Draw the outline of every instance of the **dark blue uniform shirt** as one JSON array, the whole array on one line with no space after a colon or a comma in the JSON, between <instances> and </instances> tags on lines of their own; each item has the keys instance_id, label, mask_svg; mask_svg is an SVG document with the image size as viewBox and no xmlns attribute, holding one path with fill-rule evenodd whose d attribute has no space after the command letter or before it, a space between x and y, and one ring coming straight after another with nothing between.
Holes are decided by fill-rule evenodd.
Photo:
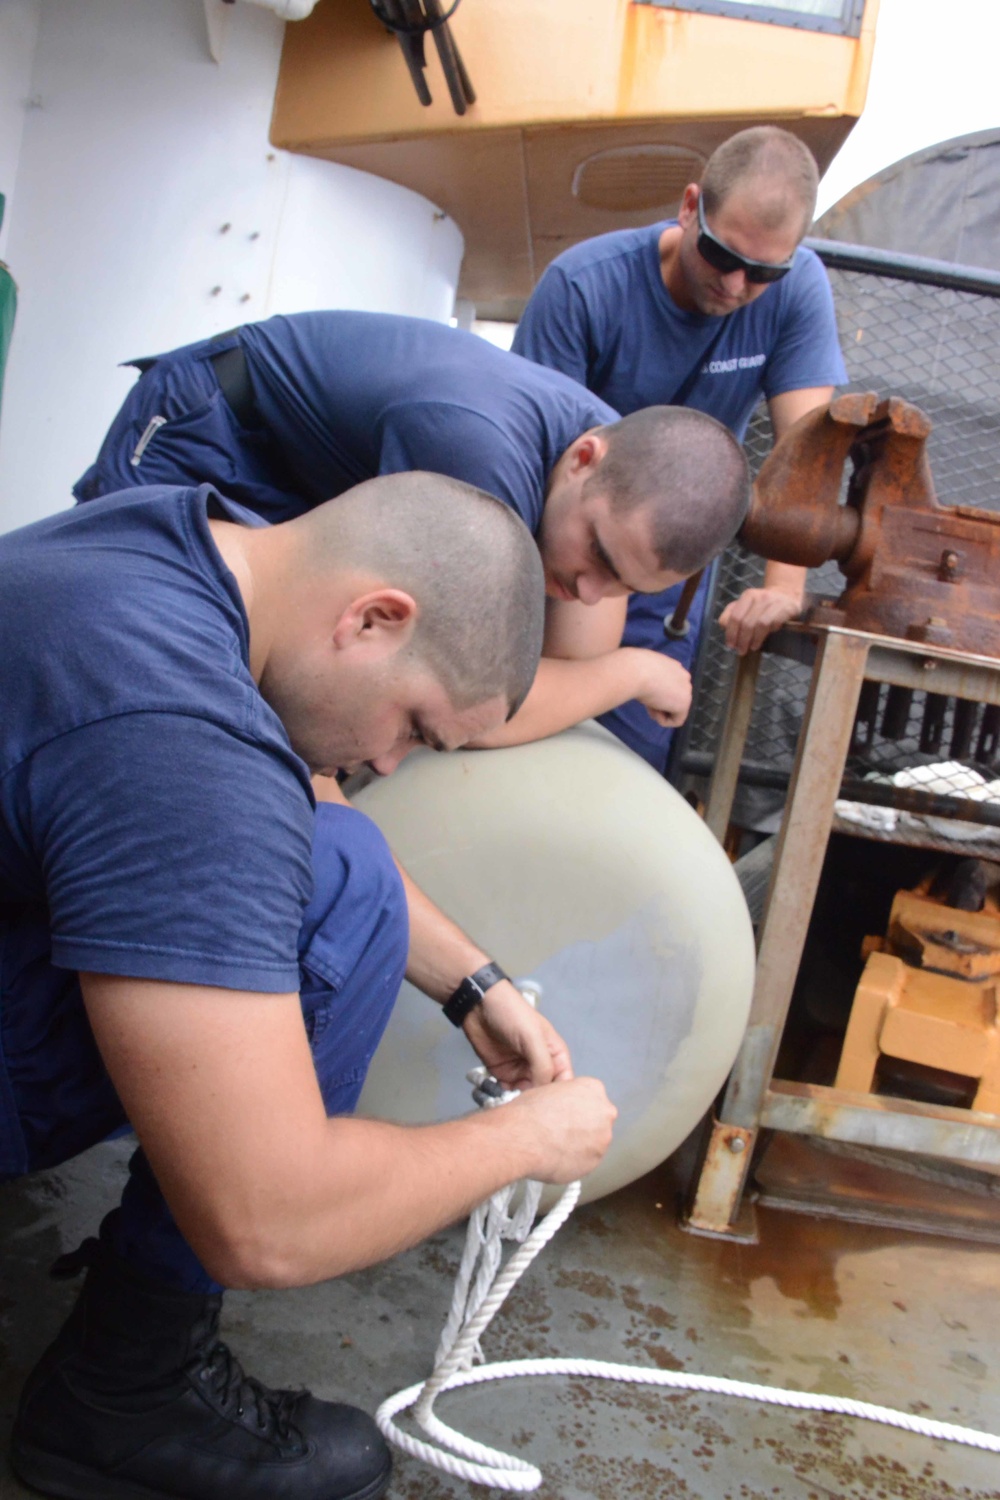
<instances>
[{"instance_id":1,"label":"dark blue uniform shirt","mask_svg":"<svg viewBox=\"0 0 1000 1500\"><path fill-rule=\"evenodd\" d=\"M239 592L210 535L208 514L256 525L260 521L205 487L134 489L49 518L0 538L0 918L13 924L47 915L54 964L65 968L276 993L297 991L300 924L312 887L313 800L307 771L249 673L247 620Z\"/></svg>"},{"instance_id":2,"label":"dark blue uniform shirt","mask_svg":"<svg viewBox=\"0 0 1000 1500\"><path fill-rule=\"evenodd\" d=\"M588 429L616 421L619 414L570 379L503 352L481 338L426 320L368 313L334 311L278 316L239 330L261 419L305 498L314 504L374 476L424 469L477 485L514 508L534 534L538 529L551 470L571 443Z\"/></svg>"},{"instance_id":3,"label":"dark blue uniform shirt","mask_svg":"<svg viewBox=\"0 0 1000 1500\"><path fill-rule=\"evenodd\" d=\"M824 267L812 251L799 247L792 271L751 303L722 318L679 309L662 281L659 237L675 220L647 228L616 232L589 240L560 255L546 270L526 308L515 337L514 351L573 377L625 415L648 405L681 403L715 416L741 438L761 394L768 398L792 390L840 384L847 378L839 345L831 291Z\"/></svg>"}]
</instances>

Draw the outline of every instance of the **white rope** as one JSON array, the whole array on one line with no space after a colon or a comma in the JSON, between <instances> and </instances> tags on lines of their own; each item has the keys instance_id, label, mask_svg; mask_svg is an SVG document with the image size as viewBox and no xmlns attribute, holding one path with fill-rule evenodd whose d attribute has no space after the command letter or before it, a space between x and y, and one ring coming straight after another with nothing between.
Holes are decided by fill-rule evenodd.
<instances>
[{"instance_id":1,"label":"white rope","mask_svg":"<svg viewBox=\"0 0 1000 1500\"><path fill-rule=\"evenodd\" d=\"M529 1234L542 1185L525 1182L519 1199L516 1188L504 1188L472 1215L451 1308L429 1378L386 1399L376 1411L376 1421L384 1436L401 1450L453 1476L508 1491L529 1492L539 1487L544 1476L536 1466L470 1439L445 1424L432 1409L441 1392L489 1381L537 1375L597 1378L733 1396L781 1406L861 1418L926 1436L1000 1453L1000 1436L852 1399L779 1389L730 1379L631 1366L588 1359L556 1358L514 1360L471 1368L474 1361L483 1359L478 1340L528 1265L566 1221L578 1201L581 1183L570 1184L550 1211ZM495 1107L517 1096L503 1091L479 1068L468 1075L475 1086L474 1099L483 1107ZM416 1438L395 1425L394 1417L412 1407L415 1420L438 1445ZM502 1238L523 1241L499 1271Z\"/></svg>"}]
</instances>

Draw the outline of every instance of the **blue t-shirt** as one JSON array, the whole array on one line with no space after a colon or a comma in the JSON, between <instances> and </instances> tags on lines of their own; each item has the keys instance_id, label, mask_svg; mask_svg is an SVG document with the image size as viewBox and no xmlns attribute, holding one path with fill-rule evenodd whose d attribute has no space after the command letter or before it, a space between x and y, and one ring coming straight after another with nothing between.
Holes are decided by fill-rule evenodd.
<instances>
[{"instance_id":1,"label":"blue t-shirt","mask_svg":"<svg viewBox=\"0 0 1000 1500\"><path fill-rule=\"evenodd\" d=\"M832 295L824 267L812 250L799 247L792 271L749 304L722 318L679 309L663 283L659 251L660 234L676 220L645 228L610 233L584 242L559 256L546 270L525 309L512 346L518 353L576 379L624 414L655 404L674 404L687 387L682 404L702 410L723 422L741 439L761 394L768 398L788 391L843 383L847 378L838 341Z\"/></svg>"},{"instance_id":2,"label":"blue t-shirt","mask_svg":"<svg viewBox=\"0 0 1000 1500\"><path fill-rule=\"evenodd\" d=\"M298 931L312 883L313 801L307 768L294 753L279 719L260 695L249 669L249 630L241 596L211 537L209 515L259 526L258 519L204 485L198 489L155 487L115 494L0 537L0 915L14 922L20 913L48 916L54 964L65 968L274 993L298 991Z\"/></svg>"},{"instance_id":3,"label":"blue t-shirt","mask_svg":"<svg viewBox=\"0 0 1000 1500\"><path fill-rule=\"evenodd\" d=\"M588 429L618 420L618 413L570 379L500 350L479 337L427 320L361 312L323 311L275 317L240 330L256 401L264 425L305 498L313 505L375 476L427 469L473 484L500 498L518 513L534 534L538 530L551 470L571 443Z\"/></svg>"}]
</instances>

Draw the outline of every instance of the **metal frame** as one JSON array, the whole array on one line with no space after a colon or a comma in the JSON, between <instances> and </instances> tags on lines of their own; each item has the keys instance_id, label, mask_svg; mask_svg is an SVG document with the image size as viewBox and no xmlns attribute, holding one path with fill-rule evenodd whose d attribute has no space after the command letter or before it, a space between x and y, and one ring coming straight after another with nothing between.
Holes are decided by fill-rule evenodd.
<instances>
[{"instance_id":1,"label":"metal frame","mask_svg":"<svg viewBox=\"0 0 1000 1500\"><path fill-rule=\"evenodd\" d=\"M865 0L841 0L839 17L819 15L777 3L764 5L743 3L738 0L633 0L638 4L651 4L659 7L713 15L823 33L856 38L860 35Z\"/></svg>"},{"instance_id":2,"label":"metal frame","mask_svg":"<svg viewBox=\"0 0 1000 1500\"><path fill-rule=\"evenodd\" d=\"M1000 705L1000 661L832 626L790 626L772 638L769 649L801 659L803 644L815 647L813 674L759 936L756 980L747 1030L712 1129L686 1224L695 1232L745 1238L739 1212L757 1133L764 1128L961 1161L976 1166L1000 1166L1000 1116L778 1080L773 1073L819 882L861 690L866 680L924 689L932 673L935 693ZM727 828L752 709L760 652L742 658L735 680L709 793L705 822L721 841Z\"/></svg>"},{"instance_id":3,"label":"metal frame","mask_svg":"<svg viewBox=\"0 0 1000 1500\"><path fill-rule=\"evenodd\" d=\"M1000 272L930 258L821 238L806 237L802 244L815 252L828 268L862 272L887 278L914 282L989 296L1000 296Z\"/></svg>"}]
</instances>

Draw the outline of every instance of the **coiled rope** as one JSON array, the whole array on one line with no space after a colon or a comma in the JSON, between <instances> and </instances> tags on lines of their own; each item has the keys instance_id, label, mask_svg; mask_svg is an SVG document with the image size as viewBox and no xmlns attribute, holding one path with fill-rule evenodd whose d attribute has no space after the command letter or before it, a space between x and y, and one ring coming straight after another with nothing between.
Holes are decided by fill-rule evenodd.
<instances>
[{"instance_id":1,"label":"coiled rope","mask_svg":"<svg viewBox=\"0 0 1000 1500\"><path fill-rule=\"evenodd\" d=\"M595 1378L740 1397L774 1405L861 1418L926 1436L1000 1453L1000 1436L852 1399L779 1389L747 1382L584 1359L524 1359L471 1367L483 1358L478 1341L517 1281L570 1215L579 1198L581 1183L571 1183L547 1215L531 1229L543 1186L528 1181L500 1191L472 1214L452 1303L429 1378L384 1400L376 1412L376 1421L384 1436L402 1451L457 1478L513 1492L529 1492L539 1487L544 1476L535 1465L470 1439L444 1423L432 1410L440 1393L488 1381L538 1375ZM494 1108L518 1096L502 1089L481 1067L468 1075L480 1107ZM434 1442L426 1442L398 1428L393 1418L412 1407L415 1421ZM503 1238L521 1242L503 1269L499 1270Z\"/></svg>"}]
</instances>

